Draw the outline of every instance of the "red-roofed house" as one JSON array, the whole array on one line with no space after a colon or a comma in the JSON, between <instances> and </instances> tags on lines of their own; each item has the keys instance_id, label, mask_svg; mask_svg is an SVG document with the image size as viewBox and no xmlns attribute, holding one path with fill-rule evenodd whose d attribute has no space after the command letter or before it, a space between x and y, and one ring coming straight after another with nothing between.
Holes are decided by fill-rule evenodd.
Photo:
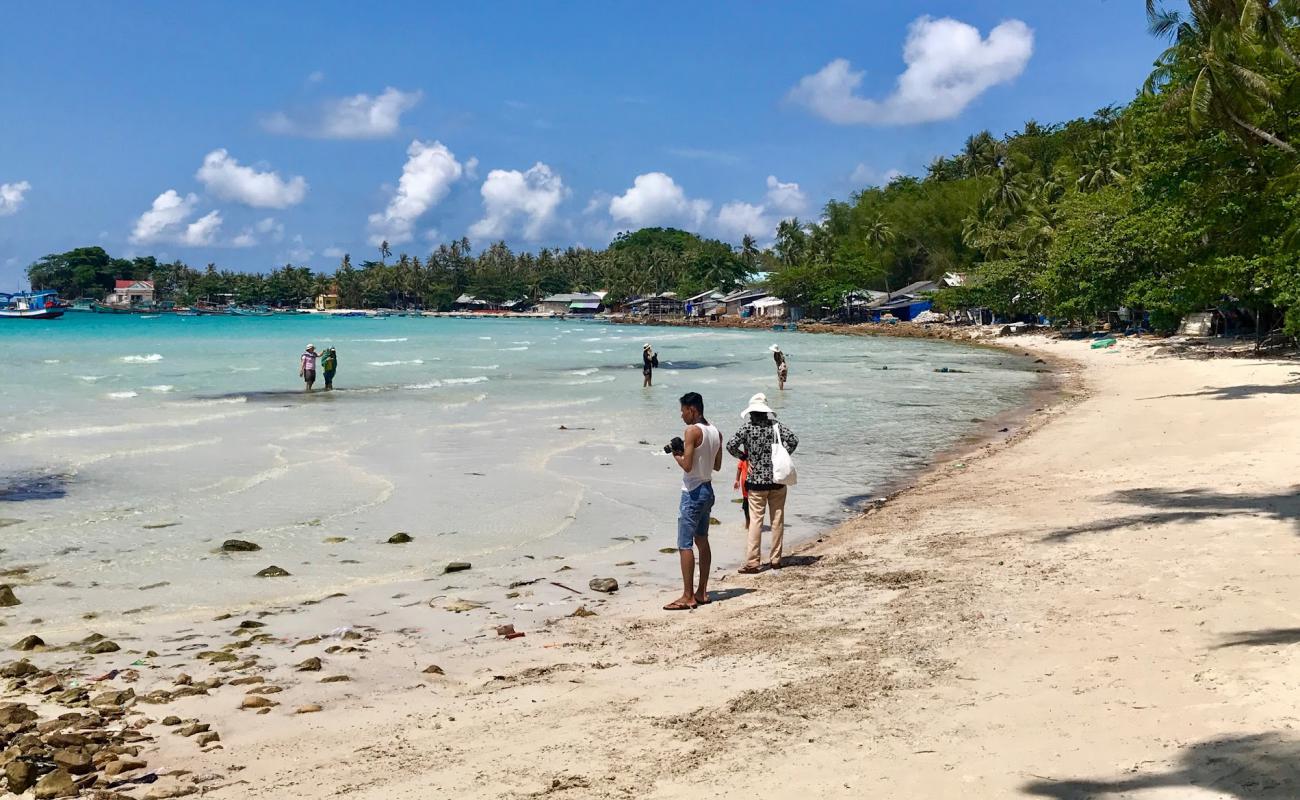
<instances>
[{"instance_id":1,"label":"red-roofed house","mask_svg":"<svg viewBox=\"0 0 1300 800\"><path fill-rule=\"evenodd\" d=\"M136 280L117 280L113 292L108 295L105 302L112 305L125 306L153 306L155 295L154 281Z\"/></svg>"}]
</instances>

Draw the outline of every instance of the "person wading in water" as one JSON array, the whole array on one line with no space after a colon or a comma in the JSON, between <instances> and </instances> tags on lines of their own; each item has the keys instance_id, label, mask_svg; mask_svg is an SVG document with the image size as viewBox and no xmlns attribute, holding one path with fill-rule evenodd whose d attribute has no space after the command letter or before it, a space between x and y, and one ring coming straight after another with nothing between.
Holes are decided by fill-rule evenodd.
<instances>
[{"instance_id":1,"label":"person wading in water","mask_svg":"<svg viewBox=\"0 0 1300 800\"><path fill-rule=\"evenodd\" d=\"M650 344L646 343L643 347L643 388L652 386L653 369L657 368L659 364L657 356L654 352Z\"/></svg>"},{"instance_id":2,"label":"person wading in water","mask_svg":"<svg viewBox=\"0 0 1300 800\"><path fill-rule=\"evenodd\" d=\"M784 390L785 385L788 374L788 363L785 355L779 346L774 344L770 347L776 366L779 390Z\"/></svg>"},{"instance_id":3,"label":"person wading in water","mask_svg":"<svg viewBox=\"0 0 1300 800\"><path fill-rule=\"evenodd\" d=\"M321 367L323 371L324 385L325 390L333 390L333 379L337 369L337 355L334 347L329 347L325 351L321 359Z\"/></svg>"},{"instance_id":4,"label":"person wading in water","mask_svg":"<svg viewBox=\"0 0 1300 800\"><path fill-rule=\"evenodd\" d=\"M313 344L308 344L300 358L300 376L304 380L306 392L311 392L316 378L316 370L318 355Z\"/></svg>"}]
</instances>

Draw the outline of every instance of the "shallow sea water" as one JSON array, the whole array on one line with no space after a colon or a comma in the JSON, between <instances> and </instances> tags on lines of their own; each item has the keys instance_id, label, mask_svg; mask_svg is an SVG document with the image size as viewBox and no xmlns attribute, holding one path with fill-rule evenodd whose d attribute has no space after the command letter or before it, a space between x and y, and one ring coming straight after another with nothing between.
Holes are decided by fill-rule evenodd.
<instances>
[{"instance_id":1,"label":"shallow sea water","mask_svg":"<svg viewBox=\"0 0 1300 800\"><path fill-rule=\"evenodd\" d=\"M243 318L70 314L54 322L0 321L0 570L21 570L2 580L23 583L24 613L65 622L89 611L159 613L315 596L323 591L436 574L448 560L473 561L475 580L488 580L523 559L637 558L673 544L680 472L661 446L682 430L676 399L686 391L702 393L708 418L729 436L750 394L764 390L782 419L799 434L799 485L790 493L788 541L798 542L916 472L987 419L1016 406L1038 379L1029 360L990 350L930 341L742 331L628 327L587 321L326 318L314 316ZM715 557L720 566L735 565L744 553L740 510L731 487L736 462L726 455L717 490ZM338 348L340 365L334 393L302 394L296 359L307 342ZM639 361L642 342L653 343L662 364L652 389L642 389ZM777 342L791 356L788 390L780 394L768 346ZM223 555L218 547L228 537L255 541L261 552ZM253 573L273 563L290 571L291 579L259 579ZM398 530L412 534L410 545L382 544Z\"/></svg>"}]
</instances>

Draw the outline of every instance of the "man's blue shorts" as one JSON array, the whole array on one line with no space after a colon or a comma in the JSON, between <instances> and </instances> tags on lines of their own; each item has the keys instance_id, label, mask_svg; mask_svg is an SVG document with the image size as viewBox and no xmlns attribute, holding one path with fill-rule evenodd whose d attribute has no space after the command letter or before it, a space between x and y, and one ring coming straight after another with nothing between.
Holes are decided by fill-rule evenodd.
<instances>
[{"instance_id":1,"label":"man's blue shorts","mask_svg":"<svg viewBox=\"0 0 1300 800\"><path fill-rule=\"evenodd\" d=\"M679 550L692 549L695 537L707 537L710 525L710 516L714 503L715 497L711 483L705 483L690 491L682 490L679 511L677 546Z\"/></svg>"}]
</instances>

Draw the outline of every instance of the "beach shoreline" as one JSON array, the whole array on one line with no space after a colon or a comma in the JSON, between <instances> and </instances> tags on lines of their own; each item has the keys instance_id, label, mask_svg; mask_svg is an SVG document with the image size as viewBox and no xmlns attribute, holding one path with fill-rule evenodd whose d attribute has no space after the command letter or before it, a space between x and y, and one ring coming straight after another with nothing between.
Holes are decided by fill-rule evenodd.
<instances>
[{"instance_id":1,"label":"beach shoreline","mask_svg":"<svg viewBox=\"0 0 1300 800\"><path fill-rule=\"evenodd\" d=\"M1295 459L1251 467L1254 452L1289 423L1289 362L1199 362L1164 357L1136 340L1101 353L1082 343L1032 338L1012 341L1049 361L1055 383L1051 403L1035 397L1004 437L981 443L933 465L886 501L799 548L779 574L714 576L715 603L682 616L656 611L675 581L668 559L637 567L613 600L559 575L593 616L545 610L557 591L546 580L515 588L521 602L540 603L544 619L524 624L523 613L443 610L456 594L449 577L408 585L386 605L366 607L354 596L242 615L271 633L250 646L226 649L237 618L201 623L165 636L238 655L227 664L161 656L138 670L137 694L168 685L187 661L196 681L220 679L207 693L125 710L155 719L165 712L210 725L222 738L202 748L147 723L149 767L169 772L154 791L200 791L230 797L687 797L704 790L757 796L932 797L1032 795L1070 797L1072 776L1120 788L1128 765L1158 780L1244 785L1242 747L1293 753L1284 729L1300 698L1257 646L1215 648L1215 642L1245 630L1288 627L1276 611L1297 570L1276 563L1275 552L1296 547L1294 500L1263 501ZM1198 453L1202 442L1217 446L1215 464L1252 483L1214 494ZM238 674L276 688L265 715L239 707L246 688L228 684ZM432 652L418 631L431 623L428 592L443 594L434 617L460 643ZM37 653L34 661L82 663L82 654ZM311 656L324 660L322 672L298 672L293 664ZM1251 545L1237 550L1238 523L1249 519ZM525 638L497 636L497 625L514 625ZM1172 714L1178 720L1177 748L1166 743ZM729 530L720 545L739 548L742 538ZM771 761L764 771L751 768L757 754ZM1165 444L1166 430L1191 425Z\"/></svg>"}]
</instances>

